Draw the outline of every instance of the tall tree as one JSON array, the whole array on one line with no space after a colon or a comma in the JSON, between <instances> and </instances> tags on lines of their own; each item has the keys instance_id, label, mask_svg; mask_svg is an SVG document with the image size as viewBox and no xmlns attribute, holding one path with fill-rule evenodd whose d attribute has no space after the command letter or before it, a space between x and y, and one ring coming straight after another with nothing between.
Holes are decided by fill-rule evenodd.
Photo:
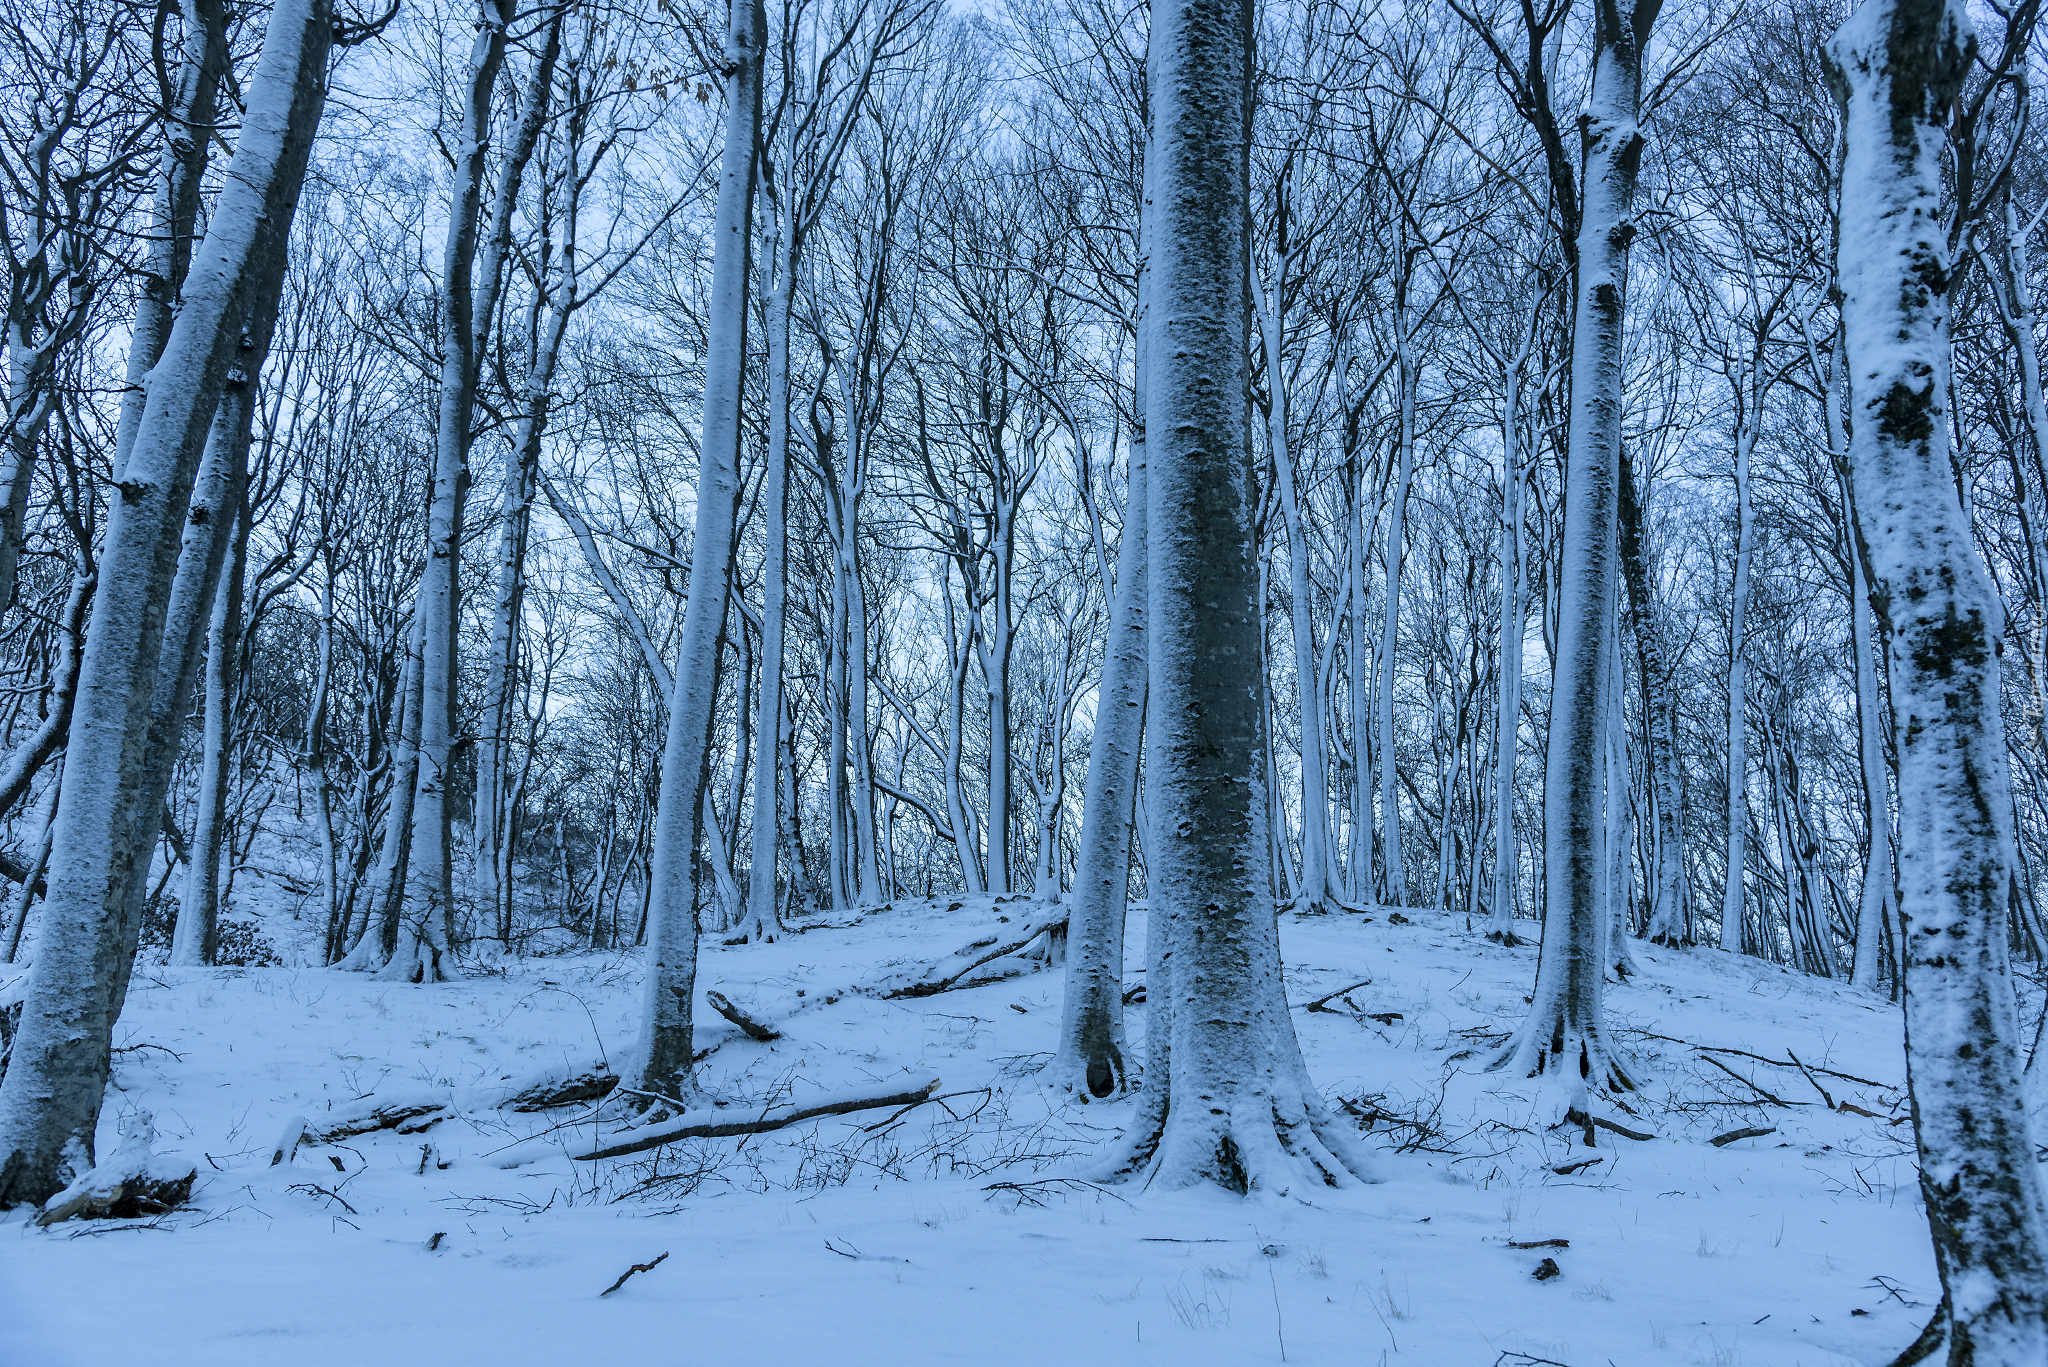
<instances>
[{"instance_id":1,"label":"tall tree","mask_svg":"<svg viewBox=\"0 0 2048 1367\"><path fill-rule=\"evenodd\" d=\"M1634 232L1631 209L1643 146L1639 125L1643 53L1662 0L1599 0L1595 7L1591 86L1582 120L1584 180L1577 206L1576 278L1563 533L1559 566L1558 628L1544 790L1546 903L1542 953L1530 1012L1493 1066L1562 1083L1565 1112L1587 1114L1589 1089L1626 1090L1633 1086L1607 1046L1602 1007L1608 923L1603 837L1610 663L1614 631L1618 485L1623 407L1622 356L1627 246Z\"/></svg>"},{"instance_id":2,"label":"tall tree","mask_svg":"<svg viewBox=\"0 0 2048 1367\"><path fill-rule=\"evenodd\" d=\"M1153 9L1149 69L1152 156L1146 406L1150 720L1147 731L1151 961L1148 967L1147 1086L1112 1172L1174 1187L1213 1182L1240 1193L1352 1184L1366 1162L1309 1081L1284 998L1268 849L1256 518L1247 381L1250 304L1248 229L1252 8L1247 0L1162 0Z\"/></svg>"},{"instance_id":3,"label":"tall tree","mask_svg":"<svg viewBox=\"0 0 2048 1367\"><path fill-rule=\"evenodd\" d=\"M1952 278L1943 189L1944 127L1974 55L1975 38L1960 4L1942 0L1867 0L1828 44L1831 74L1844 113L1837 265L1851 399L1849 461L1859 525L1870 556L1872 591L1889 626L1889 682L1898 748L1900 819L1899 871L1908 1074L1924 1201L1944 1292L1940 1308L1898 1367L1945 1352L1950 1367L2016 1367L2048 1361L2048 1215L2019 1089L2017 1020L2005 933L2014 854L2009 769L2000 704L2002 608L1958 497L1951 451L1949 315Z\"/></svg>"},{"instance_id":4,"label":"tall tree","mask_svg":"<svg viewBox=\"0 0 2048 1367\"><path fill-rule=\"evenodd\" d=\"M692 1008L698 937L695 867L733 556L747 331L747 295L766 33L762 9L752 0L733 0L725 21L723 47L726 106L720 188L715 217L694 543L679 658L675 669L655 828L640 1032L628 1075L642 1092L686 1102L694 1088L691 1073Z\"/></svg>"},{"instance_id":5,"label":"tall tree","mask_svg":"<svg viewBox=\"0 0 2048 1367\"><path fill-rule=\"evenodd\" d=\"M256 72L248 86L243 129L205 240L195 252L176 322L156 366L105 533L100 574L111 588L94 602L66 761L66 788L54 825L40 942L9 1070L0 1085L0 1204L46 1200L90 1167L111 1055L111 1034L136 943L109 931L125 929L132 884L147 872L136 867L134 832L159 812L138 810L164 628L193 482L218 403L259 300L275 300L310 148L323 109L335 18L328 0L284 0L272 11Z\"/></svg>"}]
</instances>

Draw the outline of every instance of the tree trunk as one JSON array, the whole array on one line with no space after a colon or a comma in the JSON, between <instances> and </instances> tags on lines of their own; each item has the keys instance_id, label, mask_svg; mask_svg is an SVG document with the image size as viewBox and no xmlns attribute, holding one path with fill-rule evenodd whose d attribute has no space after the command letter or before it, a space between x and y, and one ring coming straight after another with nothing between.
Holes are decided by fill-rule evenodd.
<instances>
[{"instance_id":1,"label":"tree trunk","mask_svg":"<svg viewBox=\"0 0 2048 1367\"><path fill-rule=\"evenodd\" d=\"M1676 743L1677 701L1671 682L1671 666L1658 614L1646 543L1645 520L1626 450L1620 454L1618 468L1619 553L1630 606L1645 724L1646 753L1654 818L1652 908L1647 937L1657 944L1678 948L1693 943L1684 918L1685 890L1684 827Z\"/></svg>"},{"instance_id":2,"label":"tree trunk","mask_svg":"<svg viewBox=\"0 0 2048 1367\"><path fill-rule=\"evenodd\" d=\"M662 765L650 881L646 963L639 1037L626 1075L643 1091L685 1102L692 1100L692 1009L697 949L694 870L734 542L746 340L751 205L755 186L765 27L759 6L735 0L728 12L724 45L727 103L720 191L714 228L713 265L692 566Z\"/></svg>"},{"instance_id":3,"label":"tree trunk","mask_svg":"<svg viewBox=\"0 0 2048 1367\"><path fill-rule=\"evenodd\" d=\"M1494 888L1488 938L1511 947L1522 943L1513 926L1519 882L1518 851L1514 821L1527 589L1521 545L1523 474L1519 409L1522 370L1533 347L1536 319L1532 316L1528 340L1507 368L1502 425L1503 447L1503 481L1500 553L1499 679L1495 745L1495 837Z\"/></svg>"},{"instance_id":4,"label":"tree trunk","mask_svg":"<svg viewBox=\"0 0 2048 1367\"><path fill-rule=\"evenodd\" d=\"M1352 1184L1365 1162L1308 1081L1284 998L1275 914L1266 869L1267 794L1262 767L1260 644L1247 371L1249 304L1247 204L1252 16L1247 0L1161 0L1153 9L1149 83L1155 161L1146 409L1149 673L1148 808L1157 824L1147 847L1154 957L1148 978L1148 1078L1137 1116L1110 1170L1171 1188L1213 1182L1240 1193Z\"/></svg>"},{"instance_id":5,"label":"tree trunk","mask_svg":"<svg viewBox=\"0 0 2048 1367\"><path fill-rule=\"evenodd\" d=\"M165 119L166 154L156 178L151 226L141 288L137 291L113 460L114 471L124 470L148 401L146 382L170 335L193 249L195 228L216 124L219 86L230 65L224 0L191 0L184 8L186 28L182 41L177 96ZM0 555L5 602L11 604L21 525L10 498Z\"/></svg>"},{"instance_id":6,"label":"tree trunk","mask_svg":"<svg viewBox=\"0 0 2048 1367\"><path fill-rule=\"evenodd\" d=\"M1900 1362L1918 1361L1946 1344L1951 1367L2016 1367L2048 1361L2048 1242L2040 1174L2021 1101L2017 1017L2004 932L2014 856L2009 770L2000 701L2001 606L1958 499L1950 453L1947 220L1941 163L1948 111L1969 68L1974 43L1962 7L1937 0L1866 0L1825 49L1845 121L1838 268L1852 401L1850 464L1875 593L1890 626L1890 687L1899 753L1900 874L1908 1072L1925 1205L1945 1294L1933 1325Z\"/></svg>"},{"instance_id":7,"label":"tree trunk","mask_svg":"<svg viewBox=\"0 0 2048 1367\"><path fill-rule=\"evenodd\" d=\"M323 107L334 20L327 0L283 0L271 13L263 50L248 90L240 143L184 292L184 303L156 368L106 528L100 572L107 589L95 602L66 762L67 790L55 826L39 945L8 1073L0 1088L0 1204L43 1201L91 1166L99 1108L109 1072L111 1035L134 950L127 923L130 893L144 878L136 864L139 830L153 829L162 806L139 810L163 632L193 480L220 395L261 301L275 298L310 146Z\"/></svg>"},{"instance_id":8,"label":"tree trunk","mask_svg":"<svg viewBox=\"0 0 2048 1367\"><path fill-rule=\"evenodd\" d=\"M1727 680L1728 702L1726 734L1726 799L1725 812L1727 867L1721 925L1721 947L1728 948L1732 934L1742 953L1756 954L1764 952L1752 933L1745 909L1747 834L1750 818L1747 797L1747 749L1746 609L1749 592L1754 523L1750 473L1755 424L1762 418L1755 404L1743 402L1745 396L1738 385L1735 466L1737 490L1737 550L1730 610L1730 641ZM1753 373L1747 382L1752 396L1758 387Z\"/></svg>"},{"instance_id":9,"label":"tree trunk","mask_svg":"<svg viewBox=\"0 0 2048 1367\"><path fill-rule=\"evenodd\" d=\"M768 360L768 448L760 498L764 532L762 641L756 713L761 734L756 746L751 857L747 904L740 930L750 944L766 943L780 938L784 931L778 912L778 854L781 838L779 804L780 722L784 709L783 679L787 584L787 496L789 413L789 367L794 258L791 225L781 224L775 229L770 252L772 277L765 302Z\"/></svg>"},{"instance_id":10,"label":"tree trunk","mask_svg":"<svg viewBox=\"0 0 2048 1367\"><path fill-rule=\"evenodd\" d=\"M207 638L203 730L191 860L173 939L170 962L181 967L213 964L221 893L221 861L225 857L233 745L233 697L241 646L240 634L249 529L245 496L237 512L228 563L216 592Z\"/></svg>"},{"instance_id":11,"label":"tree trunk","mask_svg":"<svg viewBox=\"0 0 2048 1367\"><path fill-rule=\"evenodd\" d=\"M1384 594L1376 696L1379 814L1383 902L1393 906L1407 905L1394 738L1394 695L1407 502L1413 478L1414 446L1415 361L1413 357L1406 295L1414 259L1403 237L1404 260L1396 281L1397 297L1395 316L1399 418L1395 472L1384 551Z\"/></svg>"},{"instance_id":12,"label":"tree trunk","mask_svg":"<svg viewBox=\"0 0 2048 1367\"><path fill-rule=\"evenodd\" d=\"M1147 687L1146 610L1146 463L1143 428L1133 432L1130 456L1130 485L1117 559L1116 585L1097 701L1067 944L1067 971L1058 1051L1043 1076L1053 1086L1084 1099L1123 1094L1135 1084L1127 1063L1122 1004L1125 933L1133 816ZM1144 393L1143 364L1140 360L1138 387Z\"/></svg>"},{"instance_id":13,"label":"tree trunk","mask_svg":"<svg viewBox=\"0 0 2048 1367\"><path fill-rule=\"evenodd\" d=\"M1607 1045L1602 1002L1609 909L1604 897L1602 818L1605 793L1607 702L1613 629L1617 490L1622 411L1623 295L1632 201L1643 142L1637 124L1642 54L1659 0L1640 0L1630 14L1615 0L1602 0L1596 11L1592 79L1583 124L1585 174L1579 232L1563 535L1558 568L1560 600L1545 779L1545 920L1539 967L1530 1013L1493 1064L1518 1076L1542 1076L1560 1086L1561 1114L1588 1113L1588 1090L1626 1090L1633 1086Z\"/></svg>"}]
</instances>

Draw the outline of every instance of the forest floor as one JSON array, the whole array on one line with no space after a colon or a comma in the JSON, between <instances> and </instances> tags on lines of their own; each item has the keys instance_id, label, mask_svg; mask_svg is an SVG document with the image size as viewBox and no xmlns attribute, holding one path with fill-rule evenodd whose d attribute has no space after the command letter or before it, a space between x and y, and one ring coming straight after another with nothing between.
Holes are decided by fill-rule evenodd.
<instances>
[{"instance_id":1,"label":"forest floor","mask_svg":"<svg viewBox=\"0 0 2048 1367\"><path fill-rule=\"evenodd\" d=\"M1915 1186L1896 1007L1847 988L1720 952L1638 950L1640 973L1608 997L1619 1045L1642 1085L1634 1122L1651 1141L1544 1128L1534 1092L1482 1065L1524 1010L1537 950L1494 946L1457 915L1283 917L1282 944L1295 1020L1315 1083L1367 1116L1379 1182L1302 1201L1159 1193L1073 1182L1135 1104L1060 1105L1033 1080L1055 1040L1062 980L1052 971L913 1000L846 992L908 973L1032 907L969 905L905 903L759 947L706 946L699 978L785 1032L756 1044L705 1011L703 1083L740 1112L792 1084L831 1090L942 1079L945 1103L825 1119L753 1138L693 1141L621 1160L572 1162L589 1107L526 1114L484 1109L410 1136L382 1130L269 1163L280 1132L299 1114L318 1126L374 1103L621 1057L637 1010L636 955L522 959L423 987L310 968L140 971L122 1021L101 1154L145 1111L162 1150L189 1153L200 1174L191 1205L155 1220L77 1222L35 1230L19 1211L0 1224L0 1363L63 1367L109 1364L528 1364L573 1362L1190 1363L1823 1367L1887 1363L1929 1316L1939 1293ZM1773 1130L1715 1148L1708 1139L1743 1127ZM601 1298L621 1272L668 1257ZM1301 1006L1366 978L1319 1012Z\"/></svg>"}]
</instances>

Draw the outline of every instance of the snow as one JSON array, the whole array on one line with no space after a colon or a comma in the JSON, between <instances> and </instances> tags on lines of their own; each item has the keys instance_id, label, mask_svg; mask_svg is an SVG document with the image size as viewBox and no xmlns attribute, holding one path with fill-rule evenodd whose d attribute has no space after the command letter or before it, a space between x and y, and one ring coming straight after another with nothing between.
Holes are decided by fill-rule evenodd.
<instances>
[{"instance_id":1,"label":"snow","mask_svg":"<svg viewBox=\"0 0 2048 1367\"><path fill-rule=\"evenodd\" d=\"M1285 918L1280 939L1293 1003L1372 978L1322 1012L1291 1011L1313 1078L1329 1097L1432 1123L1442 1137L1403 1154L1411 1127L1379 1123L1365 1136L1382 1182L1301 1202L1070 1183L1139 1103L1063 1106L1030 1075L1056 1043L1062 981L1043 971L968 990L898 1001L845 992L851 983L892 981L1039 910L983 897L900 904L764 946L705 945L699 979L786 1032L769 1045L699 1022L706 1094L756 1108L777 1090L911 1089L937 1075L947 1105L839 1116L752 1139L693 1142L623 1160L578 1165L565 1152L594 1133L586 1106L527 1115L481 1108L412 1136L382 1130L268 1164L281 1128L416 1096L488 1101L504 1081L619 1057L631 1036L640 970L630 954L522 960L419 987L312 968L140 970L123 1018L101 1149L147 1114L163 1149L200 1158L192 1206L156 1220L71 1223L37 1231L20 1210L0 1221L0 1362L72 1367L119 1363L556 1363L605 1354L691 1361L1262 1363L1288 1363L1489 1364L1510 1350L1567 1364L1885 1364L1914 1336L1939 1296L1911 1160L1896 1007L1864 993L1716 951L1636 949L1643 975L1607 991L1613 1040L1644 1090L1626 1124L1661 1136L1645 1143L1538 1128L1534 1084L1471 1071L1524 1014L1536 950L1487 943L1483 923L1421 911ZM1727 1052L1719 1060L1790 1106L1768 1106L1693 1049L1655 1035L1805 1062L1815 1077ZM600 1298L621 1272L666 1251L667 1261ZM1751 1125L1778 1132L1716 1148L1707 1138ZM1820 1088L1876 1117L1826 1109ZM1509 1248L1557 1237L1569 1248ZM1531 1276L1550 1257L1562 1276Z\"/></svg>"}]
</instances>

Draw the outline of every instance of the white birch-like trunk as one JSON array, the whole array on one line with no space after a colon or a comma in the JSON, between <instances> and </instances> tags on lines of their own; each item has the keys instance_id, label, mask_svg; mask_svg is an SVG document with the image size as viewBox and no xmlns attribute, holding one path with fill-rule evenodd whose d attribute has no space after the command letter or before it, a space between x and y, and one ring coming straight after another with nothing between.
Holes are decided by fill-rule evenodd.
<instances>
[{"instance_id":1,"label":"white birch-like trunk","mask_svg":"<svg viewBox=\"0 0 2048 1367\"><path fill-rule=\"evenodd\" d=\"M1126 1056L1122 1001L1131 838L1147 688L1146 605L1146 456L1142 426L1131 435L1129 491L1117 559L1116 583L1096 707L1068 934L1065 991L1057 1052L1042 1076L1049 1084L1080 1099L1108 1097L1130 1091L1135 1081ZM1140 351L1138 389L1144 394L1144 362Z\"/></svg>"},{"instance_id":2,"label":"white birch-like trunk","mask_svg":"<svg viewBox=\"0 0 2048 1367\"><path fill-rule=\"evenodd\" d=\"M765 24L758 4L735 0L725 24L726 110L720 191L714 227L713 261L692 567L663 758L652 861L640 1032L626 1075L638 1089L685 1104L692 1100L692 1011L697 949L694 868L733 555L746 342L751 209L756 177Z\"/></svg>"},{"instance_id":3,"label":"white birch-like trunk","mask_svg":"<svg viewBox=\"0 0 2048 1367\"><path fill-rule=\"evenodd\" d=\"M1376 698L1380 847L1382 870L1382 901L1395 907L1406 905L1395 746L1394 699L1407 502L1414 477L1414 414L1416 377L1406 293L1414 262L1403 240L1404 264L1396 283L1395 337L1399 416L1395 469L1383 555L1384 593Z\"/></svg>"},{"instance_id":4,"label":"white birch-like trunk","mask_svg":"<svg viewBox=\"0 0 2048 1367\"><path fill-rule=\"evenodd\" d=\"M228 806L231 784L233 700L241 641L244 581L249 531L245 506L237 512L229 559L218 588L207 635L203 729L190 866L174 931L170 963L179 966L198 966L213 963L221 894L221 863L227 856Z\"/></svg>"},{"instance_id":5,"label":"white birch-like trunk","mask_svg":"<svg viewBox=\"0 0 2048 1367\"><path fill-rule=\"evenodd\" d=\"M1259 300L1269 396L1268 439L1288 544L1289 563L1290 623L1300 719L1301 819L1301 866L1297 905L1304 909L1342 901L1329 852L1328 795L1322 725L1323 707L1313 629L1308 537L1287 436L1288 408L1284 367L1281 360L1284 337L1283 300L1285 261L1283 257Z\"/></svg>"},{"instance_id":6,"label":"white birch-like trunk","mask_svg":"<svg viewBox=\"0 0 2048 1367\"><path fill-rule=\"evenodd\" d=\"M1495 824L1494 883L1488 938L1511 947L1522 942L1513 927L1520 878L1517 840L1514 822L1527 591L1521 546L1523 476L1519 413L1522 371L1534 346L1534 317L1527 339L1506 370L1502 425L1503 479L1500 549L1499 679L1495 736L1494 817Z\"/></svg>"},{"instance_id":7,"label":"white birch-like trunk","mask_svg":"<svg viewBox=\"0 0 2048 1367\"><path fill-rule=\"evenodd\" d=\"M1754 531L1751 472L1755 424L1761 417L1753 403L1738 402L1735 441L1735 473L1737 492L1737 549L1730 609L1729 659L1727 681L1725 834L1727 855L1720 943L1727 948L1732 934L1743 953L1763 953L1763 948L1752 935L1745 909L1747 834L1750 818L1747 796L1747 712L1746 625ZM1750 396L1757 392L1754 375L1746 382Z\"/></svg>"},{"instance_id":8,"label":"white birch-like trunk","mask_svg":"<svg viewBox=\"0 0 2048 1367\"><path fill-rule=\"evenodd\" d=\"M362 932L334 968L354 971L373 971L384 966L395 943L402 907L412 827L413 802L417 790L418 734L421 700L421 621L416 606L405 631L405 652L392 722L391 775L377 863L368 887Z\"/></svg>"},{"instance_id":9,"label":"white birch-like trunk","mask_svg":"<svg viewBox=\"0 0 2048 1367\"><path fill-rule=\"evenodd\" d=\"M782 833L779 807L780 721L784 708L783 680L787 589L787 490L789 422L789 371L794 259L791 226L779 223L773 232L770 250L770 279L764 300L768 358L768 447L760 497L764 534L762 639L756 714L761 735L756 746L750 867L746 907L739 931L750 944L773 942L784 933L778 910L777 866Z\"/></svg>"},{"instance_id":10,"label":"white birch-like trunk","mask_svg":"<svg viewBox=\"0 0 2048 1367\"><path fill-rule=\"evenodd\" d=\"M1545 781L1545 919L1538 973L1529 1015L1493 1063L1519 1077L1544 1077L1557 1091L1562 1115L1587 1115L1590 1093L1632 1088L1607 1042L1602 1002L1608 932L1602 829L1617 544L1616 527L1622 409L1623 296L1632 202L1642 146L1638 125L1642 49L1656 14L1657 0L1640 0L1633 13L1622 11L1617 0L1603 0L1596 11L1591 86L1583 118L1584 181L1580 207L1563 532L1558 563L1559 608Z\"/></svg>"},{"instance_id":11,"label":"white birch-like trunk","mask_svg":"<svg viewBox=\"0 0 2048 1367\"><path fill-rule=\"evenodd\" d=\"M39 946L6 1079L0 1083L0 1204L42 1201L92 1166L96 1126L110 1065L111 1035L135 949L129 931L131 892L145 879L135 865L139 830L153 830L162 805L143 811L143 776L165 624L194 479L223 388L263 300L275 298L306 163L324 102L334 20L327 0L283 0L271 13L258 66L248 86L240 139L205 241L195 252L177 321L147 383L147 399L105 531L99 574L107 590L96 597L67 752L65 791L54 828Z\"/></svg>"},{"instance_id":12,"label":"white birch-like trunk","mask_svg":"<svg viewBox=\"0 0 2048 1367\"><path fill-rule=\"evenodd\" d=\"M1942 1350L1953 1367L2019 1367L2048 1361L2048 1213L2022 1100L2017 1016L2005 936L2014 853L2009 765L2000 702L2001 604L1959 501L1950 457L1947 218L1941 162L1950 107L1970 68L1973 40L1962 6L1938 0L1865 0L1825 49L1845 128L1837 265L1852 405L1849 464L1876 597L1889 620L1889 680L1899 755L1901 929L1908 1073L1924 1200L1944 1292L1941 1308L1901 1364Z\"/></svg>"}]
</instances>

